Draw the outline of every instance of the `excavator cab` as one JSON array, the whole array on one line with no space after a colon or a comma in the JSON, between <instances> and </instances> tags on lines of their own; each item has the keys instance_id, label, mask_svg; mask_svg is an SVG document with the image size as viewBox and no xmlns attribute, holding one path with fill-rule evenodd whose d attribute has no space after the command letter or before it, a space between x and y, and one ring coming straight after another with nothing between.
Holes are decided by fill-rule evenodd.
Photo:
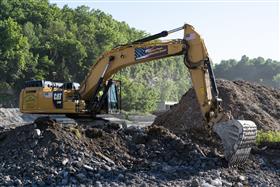
<instances>
[{"instance_id":1,"label":"excavator cab","mask_svg":"<svg viewBox=\"0 0 280 187\"><path fill-rule=\"evenodd\" d=\"M121 81L116 80L112 80L108 88L109 89L102 90L99 92L98 97L98 102L100 106L100 110L96 109L94 110L98 112L98 113L105 114L116 114L120 113L121 109Z\"/></svg>"}]
</instances>

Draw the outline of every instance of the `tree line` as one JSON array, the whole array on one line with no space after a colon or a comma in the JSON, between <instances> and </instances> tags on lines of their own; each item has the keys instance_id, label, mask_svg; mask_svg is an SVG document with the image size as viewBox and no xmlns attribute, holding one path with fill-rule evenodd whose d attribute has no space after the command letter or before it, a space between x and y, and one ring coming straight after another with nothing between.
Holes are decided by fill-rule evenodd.
<instances>
[{"instance_id":1,"label":"tree line","mask_svg":"<svg viewBox=\"0 0 280 187\"><path fill-rule=\"evenodd\" d=\"M111 16L99 10L91 9L86 6L82 6L72 9L67 6L60 8L54 4L50 4L47 0L1 0L0 6L0 90L14 90L13 98L17 98L20 90L26 80L35 79L48 80L58 82L72 81L81 82L98 57L105 51L109 50L116 46L128 43L149 35L145 32L131 27L124 22L120 22L116 20ZM178 101L187 90L191 86L188 71L183 62L182 57L174 57L129 67L122 70L113 77L122 81L122 87L123 109L128 111L133 110L145 112L152 111L156 109L158 102L163 101ZM232 60L223 61L219 64L215 65L215 72L218 77L232 80L237 78L260 82L269 85L279 87L280 73L279 66L279 62L264 59L260 57L256 59L250 59L244 55L240 61ZM2 93L0 101L7 100Z\"/></svg>"},{"instance_id":2,"label":"tree line","mask_svg":"<svg viewBox=\"0 0 280 187\"><path fill-rule=\"evenodd\" d=\"M265 59L261 57L251 59L245 55L243 55L239 61L238 61L234 59L226 60L222 60L221 63L215 65L215 75L219 78L231 80L246 80L252 82L254 82L268 86L278 88L280 88L280 62L270 59Z\"/></svg>"}]
</instances>

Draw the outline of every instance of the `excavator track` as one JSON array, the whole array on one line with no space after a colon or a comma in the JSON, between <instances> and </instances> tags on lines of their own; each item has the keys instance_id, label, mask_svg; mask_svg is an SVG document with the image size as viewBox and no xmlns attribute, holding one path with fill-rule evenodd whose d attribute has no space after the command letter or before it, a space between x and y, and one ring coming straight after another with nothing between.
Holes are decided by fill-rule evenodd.
<instances>
[{"instance_id":1,"label":"excavator track","mask_svg":"<svg viewBox=\"0 0 280 187\"><path fill-rule=\"evenodd\" d=\"M246 120L231 120L227 121L215 124L213 128L214 132L216 132L221 139L223 144L225 158L231 166L235 165L239 165L243 163L246 159L248 159L251 149L251 147L255 144L257 131L257 128L254 122Z\"/></svg>"}]
</instances>

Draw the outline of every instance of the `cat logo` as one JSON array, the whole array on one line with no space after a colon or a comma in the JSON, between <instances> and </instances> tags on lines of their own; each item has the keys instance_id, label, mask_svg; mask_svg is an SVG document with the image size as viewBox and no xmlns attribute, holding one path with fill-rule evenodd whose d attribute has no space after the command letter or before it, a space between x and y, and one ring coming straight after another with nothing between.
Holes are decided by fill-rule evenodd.
<instances>
[{"instance_id":1,"label":"cat logo","mask_svg":"<svg viewBox=\"0 0 280 187\"><path fill-rule=\"evenodd\" d=\"M53 94L53 101L55 108L57 108L62 109L63 107L63 92L61 91L54 91Z\"/></svg>"}]
</instances>

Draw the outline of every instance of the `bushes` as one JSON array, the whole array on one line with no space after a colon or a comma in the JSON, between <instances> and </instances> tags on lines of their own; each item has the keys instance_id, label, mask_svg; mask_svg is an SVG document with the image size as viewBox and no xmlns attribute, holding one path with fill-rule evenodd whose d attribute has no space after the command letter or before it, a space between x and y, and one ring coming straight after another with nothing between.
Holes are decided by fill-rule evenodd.
<instances>
[{"instance_id":1,"label":"bushes","mask_svg":"<svg viewBox=\"0 0 280 187\"><path fill-rule=\"evenodd\" d=\"M267 143L280 143L280 131L265 131L259 130L261 131L258 131L256 143L258 144L256 145L259 145Z\"/></svg>"}]
</instances>

